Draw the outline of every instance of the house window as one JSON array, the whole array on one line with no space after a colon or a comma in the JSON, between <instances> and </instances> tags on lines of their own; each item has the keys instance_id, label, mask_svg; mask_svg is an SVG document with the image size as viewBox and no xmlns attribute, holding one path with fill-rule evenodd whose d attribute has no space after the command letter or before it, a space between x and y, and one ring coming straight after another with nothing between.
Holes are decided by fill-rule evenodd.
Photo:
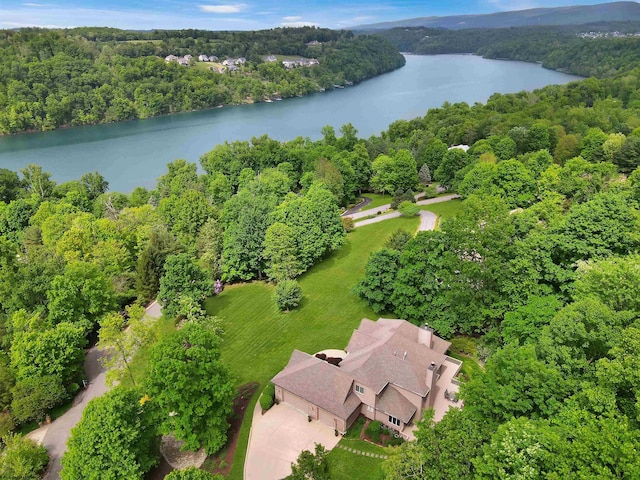
<instances>
[{"instance_id":1,"label":"house window","mask_svg":"<svg viewBox=\"0 0 640 480\"><path fill-rule=\"evenodd\" d=\"M367 408L369 412L373 412L374 410L373 406L369 405L367 405Z\"/></svg>"},{"instance_id":2,"label":"house window","mask_svg":"<svg viewBox=\"0 0 640 480\"><path fill-rule=\"evenodd\" d=\"M389 415L388 418L389 422L399 427L401 423L399 419L393 416Z\"/></svg>"},{"instance_id":3,"label":"house window","mask_svg":"<svg viewBox=\"0 0 640 480\"><path fill-rule=\"evenodd\" d=\"M355 391L360 394L364 394L365 390L364 387L361 386L356 384L355 387Z\"/></svg>"}]
</instances>

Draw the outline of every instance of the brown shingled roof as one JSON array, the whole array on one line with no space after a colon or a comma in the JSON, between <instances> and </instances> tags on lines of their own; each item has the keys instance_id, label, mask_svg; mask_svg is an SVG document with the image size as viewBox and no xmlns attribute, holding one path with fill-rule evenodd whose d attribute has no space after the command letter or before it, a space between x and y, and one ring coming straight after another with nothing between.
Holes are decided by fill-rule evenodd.
<instances>
[{"instance_id":1,"label":"brown shingled roof","mask_svg":"<svg viewBox=\"0 0 640 480\"><path fill-rule=\"evenodd\" d=\"M423 397L429 393L430 385L426 385L427 369L432 362L439 366L443 363L450 343L421 328L403 320L389 319L380 319L376 322L364 318L354 332L346 349L348 353L338 367L298 350L294 351L287 366L271 380L274 384L342 418L348 418L361 404L360 398L353 393L353 380L373 390L379 396L376 406L406 423L410 421L416 409L393 385L416 393ZM433 340L430 348L426 343L430 336Z\"/></svg>"},{"instance_id":2,"label":"brown shingled roof","mask_svg":"<svg viewBox=\"0 0 640 480\"><path fill-rule=\"evenodd\" d=\"M294 350L288 365L277 375L272 379L273 383L342 418L348 418L354 410L360 406L361 401L352 391L352 377L341 371L341 369L315 357L299 351Z\"/></svg>"},{"instance_id":3,"label":"brown shingled roof","mask_svg":"<svg viewBox=\"0 0 640 480\"><path fill-rule=\"evenodd\" d=\"M403 320L389 319L379 319L376 323L364 318L346 349L350 353L340 365L343 371L351 373L357 381L372 388L379 394L388 382L423 396L428 393L429 387L426 383L427 368L433 362L438 366L443 363L446 351L451 344L434 335L432 348L422 343L424 336L420 328Z\"/></svg>"},{"instance_id":4,"label":"brown shingled roof","mask_svg":"<svg viewBox=\"0 0 640 480\"><path fill-rule=\"evenodd\" d=\"M417 410L416 407L392 386L388 386L378 398L376 408L389 415L391 415L397 418L407 425Z\"/></svg>"}]
</instances>

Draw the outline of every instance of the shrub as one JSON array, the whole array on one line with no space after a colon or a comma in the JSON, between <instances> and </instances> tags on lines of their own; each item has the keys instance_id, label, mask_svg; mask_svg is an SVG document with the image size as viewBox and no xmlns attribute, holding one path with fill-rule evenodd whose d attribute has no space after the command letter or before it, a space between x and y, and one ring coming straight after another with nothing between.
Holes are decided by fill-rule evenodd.
<instances>
[{"instance_id":1,"label":"shrub","mask_svg":"<svg viewBox=\"0 0 640 480\"><path fill-rule=\"evenodd\" d=\"M0 412L0 438L2 438L13 430L15 426L12 414L8 411Z\"/></svg>"},{"instance_id":2,"label":"shrub","mask_svg":"<svg viewBox=\"0 0 640 480\"><path fill-rule=\"evenodd\" d=\"M11 434L3 438L5 446L0 455L0 479L7 479L35 480L40 479L42 474L49 463L49 457L45 448L22 436Z\"/></svg>"},{"instance_id":3,"label":"shrub","mask_svg":"<svg viewBox=\"0 0 640 480\"><path fill-rule=\"evenodd\" d=\"M412 239L413 237L409 232L401 228L391 234L389 238L385 242L384 247L401 252L408 241Z\"/></svg>"},{"instance_id":4,"label":"shrub","mask_svg":"<svg viewBox=\"0 0 640 480\"><path fill-rule=\"evenodd\" d=\"M347 233L353 230L355 227L353 219L349 217L341 217L341 221L344 228Z\"/></svg>"},{"instance_id":5,"label":"shrub","mask_svg":"<svg viewBox=\"0 0 640 480\"><path fill-rule=\"evenodd\" d=\"M299 304L302 298L302 290L296 281L286 279L281 281L276 285L275 292L275 300L279 309L284 310L288 312L291 308L296 308Z\"/></svg>"},{"instance_id":6,"label":"shrub","mask_svg":"<svg viewBox=\"0 0 640 480\"><path fill-rule=\"evenodd\" d=\"M32 377L18 382L13 389L13 399L11 408L17 423L22 423L30 420L43 421L46 415L46 412L63 401L67 398L67 393L58 376L45 376L41 377Z\"/></svg>"},{"instance_id":7,"label":"shrub","mask_svg":"<svg viewBox=\"0 0 640 480\"><path fill-rule=\"evenodd\" d=\"M260 404L263 411L267 411L273 406L274 402L275 392L275 388L273 384L269 382L263 391L260 397Z\"/></svg>"},{"instance_id":8,"label":"shrub","mask_svg":"<svg viewBox=\"0 0 640 480\"><path fill-rule=\"evenodd\" d=\"M180 470L175 470L165 477L166 480L220 480L223 478L219 475L214 475L205 471L199 469L195 467L190 467Z\"/></svg>"},{"instance_id":9,"label":"shrub","mask_svg":"<svg viewBox=\"0 0 640 480\"><path fill-rule=\"evenodd\" d=\"M378 442L380 437L380 434L382 430L382 423L379 421L372 421L366 429L365 432L367 436L371 438L374 442Z\"/></svg>"},{"instance_id":10,"label":"shrub","mask_svg":"<svg viewBox=\"0 0 640 480\"><path fill-rule=\"evenodd\" d=\"M425 187L424 193L422 197L424 199L428 199L435 198L437 195L437 190L435 186L430 186L426 188Z\"/></svg>"},{"instance_id":11,"label":"shrub","mask_svg":"<svg viewBox=\"0 0 640 480\"><path fill-rule=\"evenodd\" d=\"M409 202L415 202L414 192L410 190L405 192L401 190L397 190L394 194L391 204L391 209L397 209L401 203L406 201Z\"/></svg>"},{"instance_id":12,"label":"shrub","mask_svg":"<svg viewBox=\"0 0 640 480\"><path fill-rule=\"evenodd\" d=\"M404 443L404 439L398 435L396 438L395 434L391 436L387 443L388 446L398 446Z\"/></svg>"},{"instance_id":13,"label":"shrub","mask_svg":"<svg viewBox=\"0 0 640 480\"><path fill-rule=\"evenodd\" d=\"M407 201L403 201L398 207L398 211L404 216L409 217L418 215L420 210L419 206L413 203Z\"/></svg>"}]
</instances>

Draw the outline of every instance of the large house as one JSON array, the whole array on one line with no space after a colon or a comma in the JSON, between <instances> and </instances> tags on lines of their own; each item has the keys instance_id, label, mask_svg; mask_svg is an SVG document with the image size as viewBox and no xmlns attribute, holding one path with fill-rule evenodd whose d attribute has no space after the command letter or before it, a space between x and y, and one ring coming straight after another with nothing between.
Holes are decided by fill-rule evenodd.
<instances>
[{"instance_id":1,"label":"large house","mask_svg":"<svg viewBox=\"0 0 640 480\"><path fill-rule=\"evenodd\" d=\"M416 326L404 320L390 319L380 319L376 322L363 318L359 327L353 334L345 351L333 350L313 355L295 350L285 368L272 379L277 400L288 404L308 415L309 420L318 420L330 426L339 432L345 432L360 414L372 420L377 420L408 437L406 429L422 418L425 409L436 408L436 419L440 419L450 406L457 406L458 383L454 378L461 368L461 362L445 355L450 343L436 336L431 328Z\"/></svg>"}]
</instances>

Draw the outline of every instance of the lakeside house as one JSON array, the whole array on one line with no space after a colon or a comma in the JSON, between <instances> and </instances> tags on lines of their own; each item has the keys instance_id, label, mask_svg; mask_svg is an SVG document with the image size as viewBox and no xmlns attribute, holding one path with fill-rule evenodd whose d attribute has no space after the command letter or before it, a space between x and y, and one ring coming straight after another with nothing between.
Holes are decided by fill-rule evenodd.
<instances>
[{"instance_id":1,"label":"lakeside house","mask_svg":"<svg viewBox=\"0 0 640 480\"><path fill-rule=\"evenodd\" d=\"M226 59L222 62L223 67L224 66L230 67L233 66L241 66L245 64L247 60L243 57L237 58L232 58L230 57Z\"/></svg>"},{"instance_id":2,"label":"lakeside house","mask_svg":"<svg viewBox=\"0 0 640 480\"><path fill-rule=\"evenodd\" d=\"M311 46L318 46L322 45L322 43L316 40L315 40L308 42L304 45Z\"/></svg>"},{"instance_id":3,"label":"lakeside house","mask_svg":"<svg viewBox=\"0 0 640 480\"><path fill-rule=\"evenodd\" d=\"M319 61L314 58L309 59L299 58L296 60L283 60L282 63L286 69L291 69L297 67L308 67L319 64Z\"/></svg>"},{"instance_id":4,"label":"lakeside house","mask_svg":"<svg viewBox=\"0 0 640 480\"><path fill-rule=\"evenodd\" d=\"M193 57L188 54L183 57L179 57L174 55L169 55L165 57L165 61L166 63L175 62L181 65L185 66L189 66L190 62L190 61Z\"/></svg>"},{"instance_id":5,"label":"lakeside house","mask_svg":"<svg viewBox=\"0 0 640 480\"><path fill-rule=\"evenodd\" d=\"M314 355L294 350L286 367L272 379L275 389L275 396L278 401L287 403L308 416L309 420L317 420L343 433L350 427L359 415L379 421L408 439L412 439L415 422L421 419L425 410L431 408L435 410L434 420L439 421L449 408L462 406L457 397L459 383L454 379L463 363L446 355L450 343L436 336L431 328L416 326L404 320L382 318L375 322L368 319L363 319L344 350L327 350Z\"/></svg>"},{"instance_id":6,"label":"lakeside house","mask_svg":"<svg viewBox=\"0 0 640 480\"><path fill-rule=\"evenodd\" d=\"M264 56L264 61L267 62L275 62L277 61L277 57L273 55L269 55L265 57Z\"/></svg>"},{"instance_id":7,"label":"lakeside house","mask_svg":"<svg viewBox=\"0 0 640 480\"><path fill-rule=\"evenodd\" d=\"M458 145L451 145L447 150L460 149L466 152L470 149L470 147L469 145L462 144Z\"/></svg>"}]
</instances>

